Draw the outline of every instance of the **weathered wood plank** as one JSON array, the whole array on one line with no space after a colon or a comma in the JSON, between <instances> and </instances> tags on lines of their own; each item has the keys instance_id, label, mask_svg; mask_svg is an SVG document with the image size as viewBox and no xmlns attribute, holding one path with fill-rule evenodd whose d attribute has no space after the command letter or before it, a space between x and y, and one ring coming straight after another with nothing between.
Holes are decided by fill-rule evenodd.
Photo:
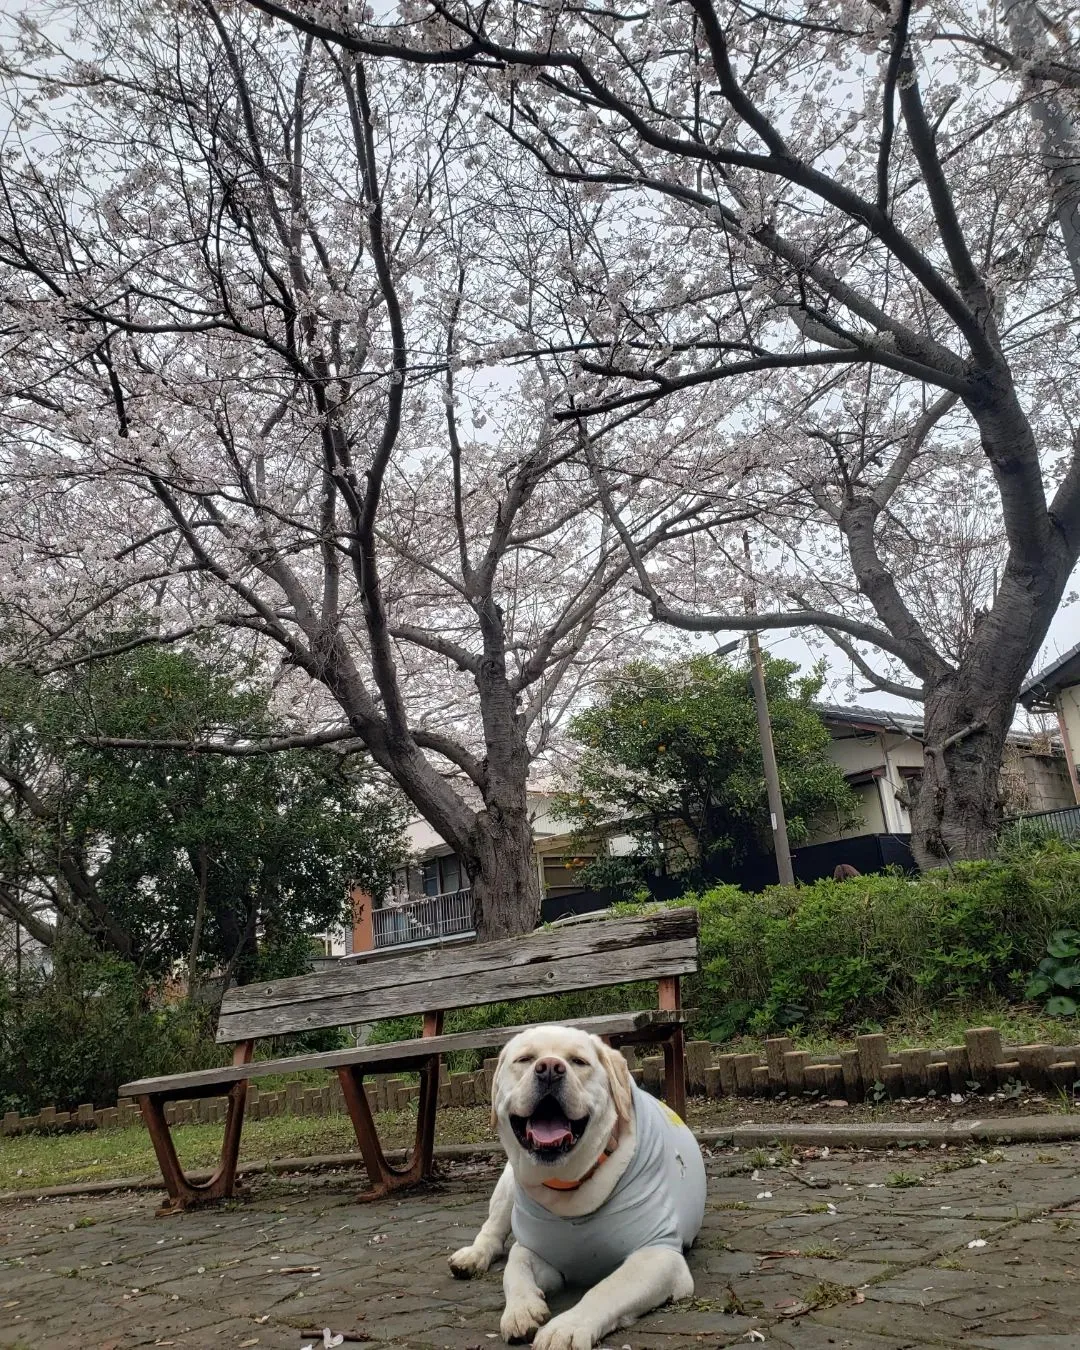
<instances>
[{"instance_id":1,"label":"weathered wood plank","mask_svg":"<svg viewBox=\"0 0 1080 1350\"><path fill-rule=\"evenodd\" d=\"M352 962L312 975L252 984L227 991L222 1006L223 1014L317 1000L332 996L426 984L432 977L455 979L505 969L525 969L589 955L619 954L634 946L640 953L644 980L657 977L648 969L648 947L684 940L696 950L697 912L689 907L622 919L599 920L593 923L539 931L516 938L457 948L433 947L371 962ZM430 1005L418 1001L418 1011Z\"/></svg>"},{"instance_id":2,"label":"weathered wood plank","mask_svg":"<svg viewBox=\"0 0 1080 1350\"><path fill-rule=\"evenodd\" d=\"M171 1094L188 1093L193 1097L219 1094L222 1086L239 1080L316 1069L333 1069L343 1065L379 1065L381 1071L407 1069L436 1053L497 1048L505 1044L527 1026L519 1025L476 1031L445 1034L441 1036L258 1061L176 1075L145 1079L123 1085L118 1095L127 1097L145 1094ZM658 1037L683 1022L689 1011L644 1010L638 1012L599 1015L566 1022L594 1034L617 1038L646 1039L650 1033Z\"/></svg>"},{"instance_id":3,"label":"weathered wood plank","mask_svg":"<svg viewBox=\"0 0 1080 1350\"><path fill-rule=\"evenodd\" d=\"M484 1005L496 1002L685 974L697 968L696 941L684 939L652 944L645 950L634 947L562 957L557 961L486 968L467 974L445 972L435 966L422 984L412 983L371 988L359 987L348 993L326 991L322 994L275 1006L222 1010L217 1033L217 1042L228 1042L326 1027L376 1021L428 1010Z\"/></svg>"}]
</instances>

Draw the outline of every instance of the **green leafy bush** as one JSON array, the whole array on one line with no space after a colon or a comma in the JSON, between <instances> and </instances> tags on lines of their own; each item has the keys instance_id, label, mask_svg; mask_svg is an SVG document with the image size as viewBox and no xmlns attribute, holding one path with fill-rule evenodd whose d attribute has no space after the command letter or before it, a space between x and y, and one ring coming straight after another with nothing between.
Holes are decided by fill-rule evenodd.
<instances>
[{"instance_id":1,"label":"green leafy bush","mask_svg":"<svg viewBox=\"0 0 1080 1350\"><path fill-rule=\"evenodd\" d=\"M66 1111L86 1102L101 1106L115 1104L118 1085L137 1077L207 1067L220 1063L227 1054L214 1044L210 1008L199 1004L155 1005L146 982L132 964L85 950L82 946L64 945L55 951L53 971L24 973L17 986L11 974L0 971L0 1109L32 1113L51 1103Z\"/></svg>"},{"instance_id":2,"label":"green leafy bush","mask_svg":"<svg viewBox=\"0 0 1080 1350\"><path fill-rule=\"evenodd\" d=\"M655 1007L656 986L638 983L602 989L576 991L448 1011L444 1021L444 1032L476 1031L496 1027L562 1022L586 1017ZM421 1032L421 1017L402 1017L375 1024L369 1043L378 1044L417 1037ZM448 1057L449 1067L456 1072L477 1068L491 1052L476 1051L456 1053Z\"/></svg>"},{"instance_id":3,"label":"green leafy bush","mask_svg":"<svg viewBox=\"0 0 1080 1350\"><path fill-rule=\"evenodd\" d=\"M687 984L686 1003L700 1010L695 1032L723 1040L740 1032L777 1032L796 1026L821 1028L873 1026L890 1018L929 1011L945 1002L965 1003L989 997L1038 997L1027 977L1041 957L1054 962L1066 984L1080 973L1062 930L1080 929L1080 850L1050 840L987 862L961 864L912 879L902 875L864 876L840 883L827 879L794 888L775 887L755 895L726 884L672 903L697 905L701 926L701 974ZM1061 985L1053 1011L1067 1015L1072 986ZM1038 973L1053 978L1045 964Z\"/></svg>"},{"instance_id":4,"label":"green leafy bush","mask_svg":"<svg viewBox=\"0 0 1080 1350\"><path fill-rule=\"evenodd\" d=\"M1046 955L1039 963L1037 971L1025 988L1025 997L1032 999L1045 999L1045 1011L1053 1016L1075 1016L1080 1009L1080 931L1073 929L1062 929L1052 934L1046 946Z\"/></svg>"}]
</instances>

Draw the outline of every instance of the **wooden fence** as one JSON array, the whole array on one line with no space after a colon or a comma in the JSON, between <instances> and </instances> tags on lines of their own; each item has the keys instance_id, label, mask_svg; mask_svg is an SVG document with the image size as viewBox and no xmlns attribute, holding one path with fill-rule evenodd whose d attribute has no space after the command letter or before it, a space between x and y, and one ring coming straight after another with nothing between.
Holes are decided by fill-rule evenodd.
<instances>
[{"instance_id":1,"label":"wooden fence","mask_svg":"<svg viewBox=\"0 0 1080 1350\"><path fill-rule=\"evenodd\" d=\"M773 1038L764 1042L764 1055L720 1053L710 1042L690 1042L685 1053L690 1093L712 1097L737 1096L805 1097L856 1102L986 1092L1015 1084L1040 1090L1073 1093L1080 1090L1080 1046L1033 1045L1008 1047L994 1028L972 1028L965 1032L964 1043L938 1050L914 1048L891 1051L885 1035L858 1036L854 1048L834 1055L814 1055L797 1049L792 1038ZM255 1082L249 1085L246 1112L248 1120L282 1116L325 1116L346 1110L337 1079L317 1088L293 1081L280 1090L262 1091ZM0 1119L0 1134L97 1128L102 1129L141 1124L141 1115L135 1102L122 1100L107 1109L84 1105L69 1113L48 1106L32 1117L9 1112ZM442 1070L439 1099L442 1106L476 1106L488 1103L495 1060L490 1058L479 1071L455 1073ZM418 1095L418 1087L400 1078L381 1076L366 1081L365 1089L373 1110L407 1110ZM168 1103L165 1111L170 1124L219 1123L225 1119L225 1097ZM637 1080L648 1090L659 1094L664 1076L661 1055L640 1058L629 1048L623 1051Z\"/></svg>"}]
</instances>

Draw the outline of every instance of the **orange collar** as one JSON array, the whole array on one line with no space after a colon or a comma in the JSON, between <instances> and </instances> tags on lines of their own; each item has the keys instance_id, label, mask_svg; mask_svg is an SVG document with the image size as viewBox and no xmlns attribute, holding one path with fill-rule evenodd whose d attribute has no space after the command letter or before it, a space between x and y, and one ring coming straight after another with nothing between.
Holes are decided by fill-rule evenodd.
<instances>
[{"instance_id":1,"label":"orange collar","mask_svg":"<svg viewBox=\"0 0 1080 1350\"><path fill-rule=\"evenodd\" d=\"M579 1188L592 1177L603 1163L607 1161L617 1146L617 1137L613 1136L609 1141L606 1149L600 1155L597 1161L581 1178L572 1181L558 1180L551 1180L541 1183L545 1188L560 1191L571 1191Z\"/></svg>"}]
</instances>

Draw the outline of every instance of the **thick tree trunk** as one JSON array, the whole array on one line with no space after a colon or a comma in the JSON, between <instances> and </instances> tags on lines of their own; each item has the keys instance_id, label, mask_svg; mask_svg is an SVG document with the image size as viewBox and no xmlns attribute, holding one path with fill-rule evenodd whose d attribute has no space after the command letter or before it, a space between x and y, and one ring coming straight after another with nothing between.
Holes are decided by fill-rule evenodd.
<instances>
[{"instance_id":1,"label":"thick tree trunk","mask_svg":"<svg viewBox=\"0 0 1080 1350\"><path fill-rule=\"evenodd\" d=\"M470 874L478 940L485 941L513 936L532 931L540 919L540 891L529 817L522 792L522 801L502 810L494 807L480 812L471 839L472 848L466 862Z\"/></svg>"},{"instance_id":2,"label":"thick tree trunk","mask_svg":"<svg viewBox=\"0 0 1080 1350\"><path fill-rule=\"evenodd\" d=\"M993 852L1000 825L1000 766L1005 740L1015 707L1015 690L974 690L959 676L928 686L925 699L924 772L912 809L912 850L920 869L938 867L957 861L984 858Z\"/></svg>"},{"instance_id":3,"label":"thick tree trunk","mask_svg":"<svg viewBox=\"0 0 1080 1350\"><path fill-rule=\"evenodd\" d=\"M1023 536L1023 498L1005 490L1018 488L1008 480L1015 465L1000 448L1018 447L1014 459L1021 460L1025 427L1017 424L1019 409L1005 409L1011 415L983 416L979 423L984 445L995 451L995 464L1014 537L993 606L981 615L957 669L939 667L928 672L924 685L924 775L912 810L912 847L918 865L925 868L992 854L1001 822L1000 775L1002 755L1023 681L1046 636L1076 556L1076 541L1052 516L1049 529L1032 525L1028 537Z\"/></svg>"}]
</instances>

